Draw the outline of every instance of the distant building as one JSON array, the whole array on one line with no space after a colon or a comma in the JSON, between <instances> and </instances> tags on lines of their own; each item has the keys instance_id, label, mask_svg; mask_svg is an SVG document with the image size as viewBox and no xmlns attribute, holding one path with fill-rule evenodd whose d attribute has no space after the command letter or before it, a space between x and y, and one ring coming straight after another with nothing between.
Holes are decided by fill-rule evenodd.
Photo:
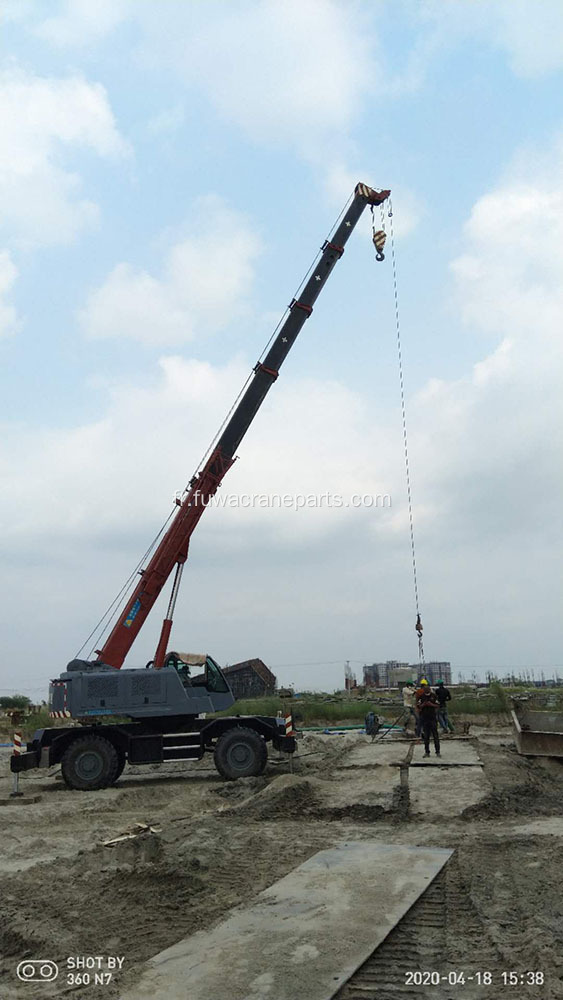
<instances>
[{"instance_id":1,"label":"distant building","mask_svg":"<svg viewBox=\"0 0 563 1000\"><path fill-rule=\"evenodd\" d=\"M380 688L395 687L412 679L417 679L424 676L431 685L435 685L440 678L447 685L451 685L451 666L450 662L431 661L426 664L423 672L418 664L412 664L396 661L387 661L383 663L376 663L363 666L363 684L368 688Z\"/></svg>"},{"instance_id":2,"label":"distant building","mask_svg":"<svg viewBox=\"0 0 563 1000\"><path fill-rule=\"evenodd\" d=\"M409 681L414 680L416 676L416 672L412 666L400 666L396 668L392 668L389 672L389 686L394 687L405 684Z\"/></svg>"},{"instance_id":3,"label":"distant building","mask_svg":"<svg viewBox=\"0 0 563 1000\"><path fill-rule=\"evenodd\" d=\"M424 672L420 672L418 666L417 671L419 676L425 676L428 681L431 685L436 685L439 680L443 680L445 685L448 686L452 684L451 667L450 661L429 661L424 668Z\"/></svg>"},{"instance_id":4,"label":"distant building","mask_svg":"<svg viewBox=\"0 0 563 1000\"><path fill-rule=\"evenodd\" d=\"M274 694L277 682L275 676L260 658L254 658L223 668L223 672L236 699L257 697Z\"/></svg>"},{"instance_id":5,"label":"distant building","mask_svg":"<svg viewBox=\"0 0 563 1000\"><path fill-rule=\"evenodd\" d=\"M405 674L404 679L409 679L412 675L412 669L409 664L397 661L387 661L384 663L376 663L369 665L365 665L363 669L364 683L365 687L385 687L396 686L400 679L403 680L402 674Z\"/></svg>"},{"instance_id":6,"label":"distant building","mask_svg":"<svg viewBox=\"0 0 563 1000\"><path fill-rule=\"evenodd\" d=\"M373 664L369 665L365 664L363 668L363 685L367 688L373 688L379 686L378 664Z\"/></svg>"},{"instance_id":7,"label":"distant building","mask_svg":"<svg viewBox=\"0 0 563 1000\"><path fill-rule=\"evenodd\" d=\"M357 681L356 676L350 667L348 661L345 666L345 690L349 691L353 690L357 688Z\"/></svg>"}]
</instances>

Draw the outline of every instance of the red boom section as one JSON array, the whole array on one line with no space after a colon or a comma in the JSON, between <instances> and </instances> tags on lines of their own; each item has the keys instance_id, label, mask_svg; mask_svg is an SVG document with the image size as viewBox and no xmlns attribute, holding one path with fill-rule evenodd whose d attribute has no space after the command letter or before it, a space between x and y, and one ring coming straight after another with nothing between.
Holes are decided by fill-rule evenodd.
<instances>
[{"instance_id":1,"label":"red boom section","mask_svg":"<svg viewBox=\"0 0 563 1000\"><path fill-rule=\"evenodd\" d=\"M234 462L234 458L226 457L218 446L212 454L201 472L191 481L189 490L182 501L171 524L150 561L119 619L102 648L96 651L98 660L116 668L121 667L132 645L175 565L187 559L190 538L210 500L216 492L225 474Z\"/></svg>"}]
</instances>

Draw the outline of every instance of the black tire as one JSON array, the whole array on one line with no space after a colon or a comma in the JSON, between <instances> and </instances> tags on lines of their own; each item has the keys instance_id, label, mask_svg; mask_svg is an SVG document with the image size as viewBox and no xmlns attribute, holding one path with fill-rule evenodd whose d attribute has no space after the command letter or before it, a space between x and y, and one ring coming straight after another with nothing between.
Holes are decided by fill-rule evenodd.
<instances>
[{"instance_id":1,"label":"black tire","mask_svg":"<svg viewBox=\"0 0 563 1000\"><path fill-rule=\"evenodd\" d=\"M74 740L67 748L62 757L61 764L61 771L63 779L68 787L78 790L97 790L111 785L117 779L120 762L117 749L104 737L87 736Z\"/></svg>"},{"instance_id":2,"label":"black tire","mask_svg":"<svg viewBox=\"0 0 563 1000\"><path fill-rule=\"evenodd\" d=\"M265 741L258 733L251 729L243 727L233 727L225 732L218 740L214 753L215 766L222 777L228 780L235 780L239 778L259 775L263 773L267 760L267 749Z\"/></svg>"},{"instance_id":3,"label":"black tire","mask_svg":"<svg viewBox=\"0 0 563 1000\"><path fill-rule=\"evenodd\" d=\"M126 754L123 750L118 748L116 752L118 756L118 765L117 772L113 781L116 782L122 774L126 764L127 760Z\"/></svg>"}]
</instances>

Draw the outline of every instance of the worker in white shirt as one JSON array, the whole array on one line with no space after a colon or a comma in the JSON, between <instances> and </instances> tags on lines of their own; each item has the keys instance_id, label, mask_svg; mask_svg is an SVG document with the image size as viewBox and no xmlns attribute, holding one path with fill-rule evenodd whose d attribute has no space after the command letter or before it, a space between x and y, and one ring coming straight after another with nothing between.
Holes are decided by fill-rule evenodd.
<instances>
[{"instance_id":1,"label":"worker in white shirt","mask_svg":"<svg viewBox=\"0 0 563 1000\"><path fill-rule=\"evenodd\" d=\"M419 733L419 722L415 707L415 700L416 690L413 681L408 681L402 691L404 712L409 714L405 726L407 729L412 716L414 722L415 732L418 737Z\"/></svg>"}]
</instances>

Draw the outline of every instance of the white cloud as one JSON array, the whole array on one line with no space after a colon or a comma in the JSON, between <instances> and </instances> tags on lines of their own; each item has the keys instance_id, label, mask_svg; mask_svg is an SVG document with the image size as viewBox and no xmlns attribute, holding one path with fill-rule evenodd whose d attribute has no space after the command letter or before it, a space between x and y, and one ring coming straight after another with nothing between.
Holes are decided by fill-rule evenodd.
<instances>
[{"instance_id":1,"label":"white cloud","mask_svg":"<svg viewBox=\"0 0 563 1000\"><path fill-rule=\"evenodd\" d=\"M42 662L45 680L70 658L122 584L172 508L173 492L183 489L248 372L248 365L234 362L220 368L198 361L169 356L160 362L160 375L153 386L117 385L110 390L108 405L101 419L79 428L42 430L13 427L0 437L0 465L7 488L0 495L1 548L4 562L12 568L13 599L5 600L2 611L16 650L28 625L25 608L34 607L35 629L28 650L31 662L37 660L36 640L49 649ZM189 636L191 645L208 645L223 662L256 648L268 658L281 628L286 640L290 619L292 640L302 646L307 634L328 635L327 616L353 632L369 600L365 591L355 603L351 595L360 590L357 562L343 568L339 545L330 542L347 525L358 525L364 553L372 521L388 518L390 511L341 509L291 510L228 507L207 510L191 545L191 563L177 611L177 635ZM366 440L370 435L369 420L358 397L341 384L284 377L272 390L240 451L240 459L226 477L220 495L323 492L385 492ZM149 659L159 616L158 607L132 654L133 664ZM329 565L321 570L309 554L314 550ZM386 452L377 448L377 461L383 469ZM211 611L216 620L214 629L207 617ZM20 674L20 686L30 682Z\"/></svg>"},{"instance_id":2,"label":"white cloud","mask_svg":"<svg viewBox=\"0 0 563 1000\"><path fill-rule=\"evenodd\" d=\"M554 536L561 502L561 451L563 351L560 333L563 299L563 145L558 141L543 159L543 170L519 157L498 186L478 200L465 227L465 251L452 263L457 308L469 331L485 332L497 343L489 355L477 363L465 377L451 382L433 380L416 403L415 422L425 429L417 447L425 454L422 468L425 481L452 530L463 524L463 533L484 546L488 534L515 546L522 537L534 537L539 548Z\"/></svg>"},{"instance_id":3,"label":"white cloud","mask_svg":"<svg viewBox=\"0 0 563 1000\"><path fill-rule=\"evenodd\" d=\"M187 5L181 10L174 4L168 8L171 17L162 17L162 10L146 5L136 12L152 45L144 45L143 56L154 61L163 60L174 67L183 80L202 89L210 101L230 125L236 124L254 140L290 145L307 154L314 153L317 146L336 130L346 132L359 115L362 105L377 84L377 73L373 59L374 38L370 34L366 11L356 4L352 6L331 0L261 0L251 3Z\"/></svg>"},{"instance_id":4,"label":"white cloud","mask_svg":"<svg viewBox=\"0 0 563 1000\"><path fill-rule=\"evenodd\" d=\"M195 5L170 9L169 19L148 5L136 11L145 35L142 58L174 68L183 84L200 90L229 127L237 126L253 143L293 150L310 164L321 178L330 203L340 208L359 180L384 187L391 181L389 177L373 177L373 163L361 169L351 168L361 160L352 135L365 110L388 96L389 84L379 43L373 5L327 0L259 0L251 3L238 1L232 4L208 3L203 10ZM401 204L399 236L407 235L418 224L422 211L420 199L405 189L396 191L397 204Z\"/></svg>"},{"instance_id":5,"label":"white cloud","mask_svg":"<svg viewBox=\"0 0 563 1000\"><path fill-rule=\"evenodd\" d=\"M183 4L162 0L158 5L118 3L101 7L85 2L69 3L62 14L41 24L40 32L60 44L85 44L112 28L111 17L117 23L128 16L138 24L141 40L135 52L142 64L174 70L182 85L201 92L230 129L237 126L255 143L295 150L322 176L330 199L343 203L359 179L377 184L372 168L354 173L352 182L343 189L342 180L352 172L348 166L358 160L351 134L366 108L376 100L383 101L393 87L379 45L373 6L336 0L241 0L228 4L206 0L205 4ZM158 135L178 129L185 117L180 104L148 120L147 132ZM396 193L402 202L403 236L412 230L419 222L420 206L415 196L405 191ZM390 179L381 178L381 187Z\"/></svg>"},{"instance_id":6,"label":"white cloud","mask_svg":"<svg viewBox=\"0 0 563 1000\"><path fill-rule=\"evenodd\" d=\"M253 278L253 262L260 249L260 242L246 218L228 207L216 196L198 199L189 229L198 235L188 236L171 246L166 253L160 276L155 276L124 261L115 267L100 288L91 293L81 316L82 327L89 337L127 337L151 345L168 345L186 342L199 333L217 330L245 309Z\"/></svg>"},{"instance_id":7,"label":"white cloud","mask_svg":"<svg viewBox=\"0 0 563 1000\"><path fill-rule=\"evenodd\" d=\"M132 8L131 0L98 0L94 3L90 0L65 0L60 6L60 13L39 23L35 29L38 36L59 47L75 46L80 47L90 45L109 34L127 18Z\"/></svg>"},{"instance_id":8,"label":"white cloud","mask_svg":"<svg viewBox=\"0 0 563 1000\"><path fill-rule=\"evenodd\" d=\"M0 140L0 224L11 239L27 246L45 245L71 242L80 230L97 223L98 206L82 196L80 176L64 167L64 151L85 148L102 157L119 157L127 153L127 146L119 134L104 88L99 84L90 83L80 77L50 78L35 76L16 69L9 69L0 75L0 110L3 125Z\"/></svg>"},{"instance_id":9,"label":"white cloud","mask_svg":"<svg viewBox=\"0 0 563 1000\"><path fill-rule=\"evenodd\" d=\"M15 22L24 21L32 15L36 6L36 0L3 0L2 7L0 13L0 20L6 22Z\"/></svg>"},{"instance_id":10,"label":"white cloud","mask_svg":"<svg viewBox=\"0 0 563 1000\"><path fill-rule=\"evenodd\" d=\"M121 384L110 388L107 411L96 423L70 429L15 432L2 438L2 463L9 472L10 487L2 499L3 543L7 552L55 554L75 539L88 548L101 538L103 547L126 547L137 537L145 539L170 507L173 494L184 487L247 376L249 367L236 361L218 369L209 363L172 356L161 359L159 379L150 387ZM284 379L283 393L274 389L240 450L242 456L226 478L223 493L244 493L385 492L379 474L390 446L368 432L369 418L359 397L338 382L324 383L311 379ZM221 536L220 547L245 547L260 526L275 538L274 544L286 547L299 539L328 531L347 517L378 518L379 513L329 508L303 510L299 515L290 509L228 508L206 512L207 531ZM377 462L365 463L366 435L370 436ZM41 511L37 509L35 497L41 496Z\"/></svg>"},{"instance_id":11,"label":"white cloud","mask_svg":"<svg viewBox=\"0 0 563 1000\"><path fill-rule=\"evenodd\" d=\"M147 122L147 132L152 136L164 136L178 131L185 123L186 117L184 107L180 104L175 105L164 109Z\"/></svg>"},{"instance_id":12,"label":"white cloud","mask_svg":"<svg viewBox=\"0 0 563 1000\"><path fill-rule=\"evenodd\" d=\"M336 0L236 0L228 5L221 0L208 0L203 4L160 0L159 4L136 3L131 0L62 0L57 13L36 24L35 32L56 46L82 46L94 43L129 18L141 27L141 41L137 54L152 64L173 67L183 80L201 87L220 113L231 123L239 124L253 139L290 143L309 150L319 136L335 128L347 128L379 81L373 57L378 45L370 24L372 12L366 4Z\"/></svg>"},{"instance_id":13,"label":"white cloud","mask_svg":"<svg viewBox=\"0 0 563 1000\"><path fill-rule=\"evenodd\" d=\"M519 338L523 348L532 345L535 350L546 340L559 339L559 319L563 305L563 187L561 181L563 162L563 143L557 142L549 164L535 160L531 169L518 160L505 181L477 202L465 227L466 251L452 265L457 282L464 319L487 331L504 331L507 336Z\"/></svg>"},{"instance_id":14,"label":"white cloud","mask_svg":"<svg viewBox=\"0 0 563 1000\"><path fill-rule=\"evenodd\" d=\"M487 4L490 15L496 23L495 35L498 44L507 51L513 70L518 76L535 77L549 74L563 68L563 7L560 0L542 0L541 5L535 0L503 0L495 5Z\"/></svg>"},{"instance_id":15,"label":"white cloud","mask_svg":"<svg viewBox=\"0 0 563 1000\"><path fill-rule=\"evenodd\" d=\"M0 255L0 337L12 334L17 330L18 325L16 309L7 299L10 294L18 273L9 253L1 250Z\"/></svg>"},{"instance_id":16,"label":"white cloud","mask_svg":"<svg viewBox=\"0 0 563 1000\"><path fill-rule=\"evenodd\" d=\"M469 38L505 51L514 75L531 78L547 75L563 69L563 6L559 0L500 0L458 0L448 3L443 0L425 0L414 7L416 20L429 21L433 26L433 37L422 36L414 52L412 64L412 76L419 84L422 77L422 67L435 57L437 50L462 42Z\"/></svg>"}]
</instances>

